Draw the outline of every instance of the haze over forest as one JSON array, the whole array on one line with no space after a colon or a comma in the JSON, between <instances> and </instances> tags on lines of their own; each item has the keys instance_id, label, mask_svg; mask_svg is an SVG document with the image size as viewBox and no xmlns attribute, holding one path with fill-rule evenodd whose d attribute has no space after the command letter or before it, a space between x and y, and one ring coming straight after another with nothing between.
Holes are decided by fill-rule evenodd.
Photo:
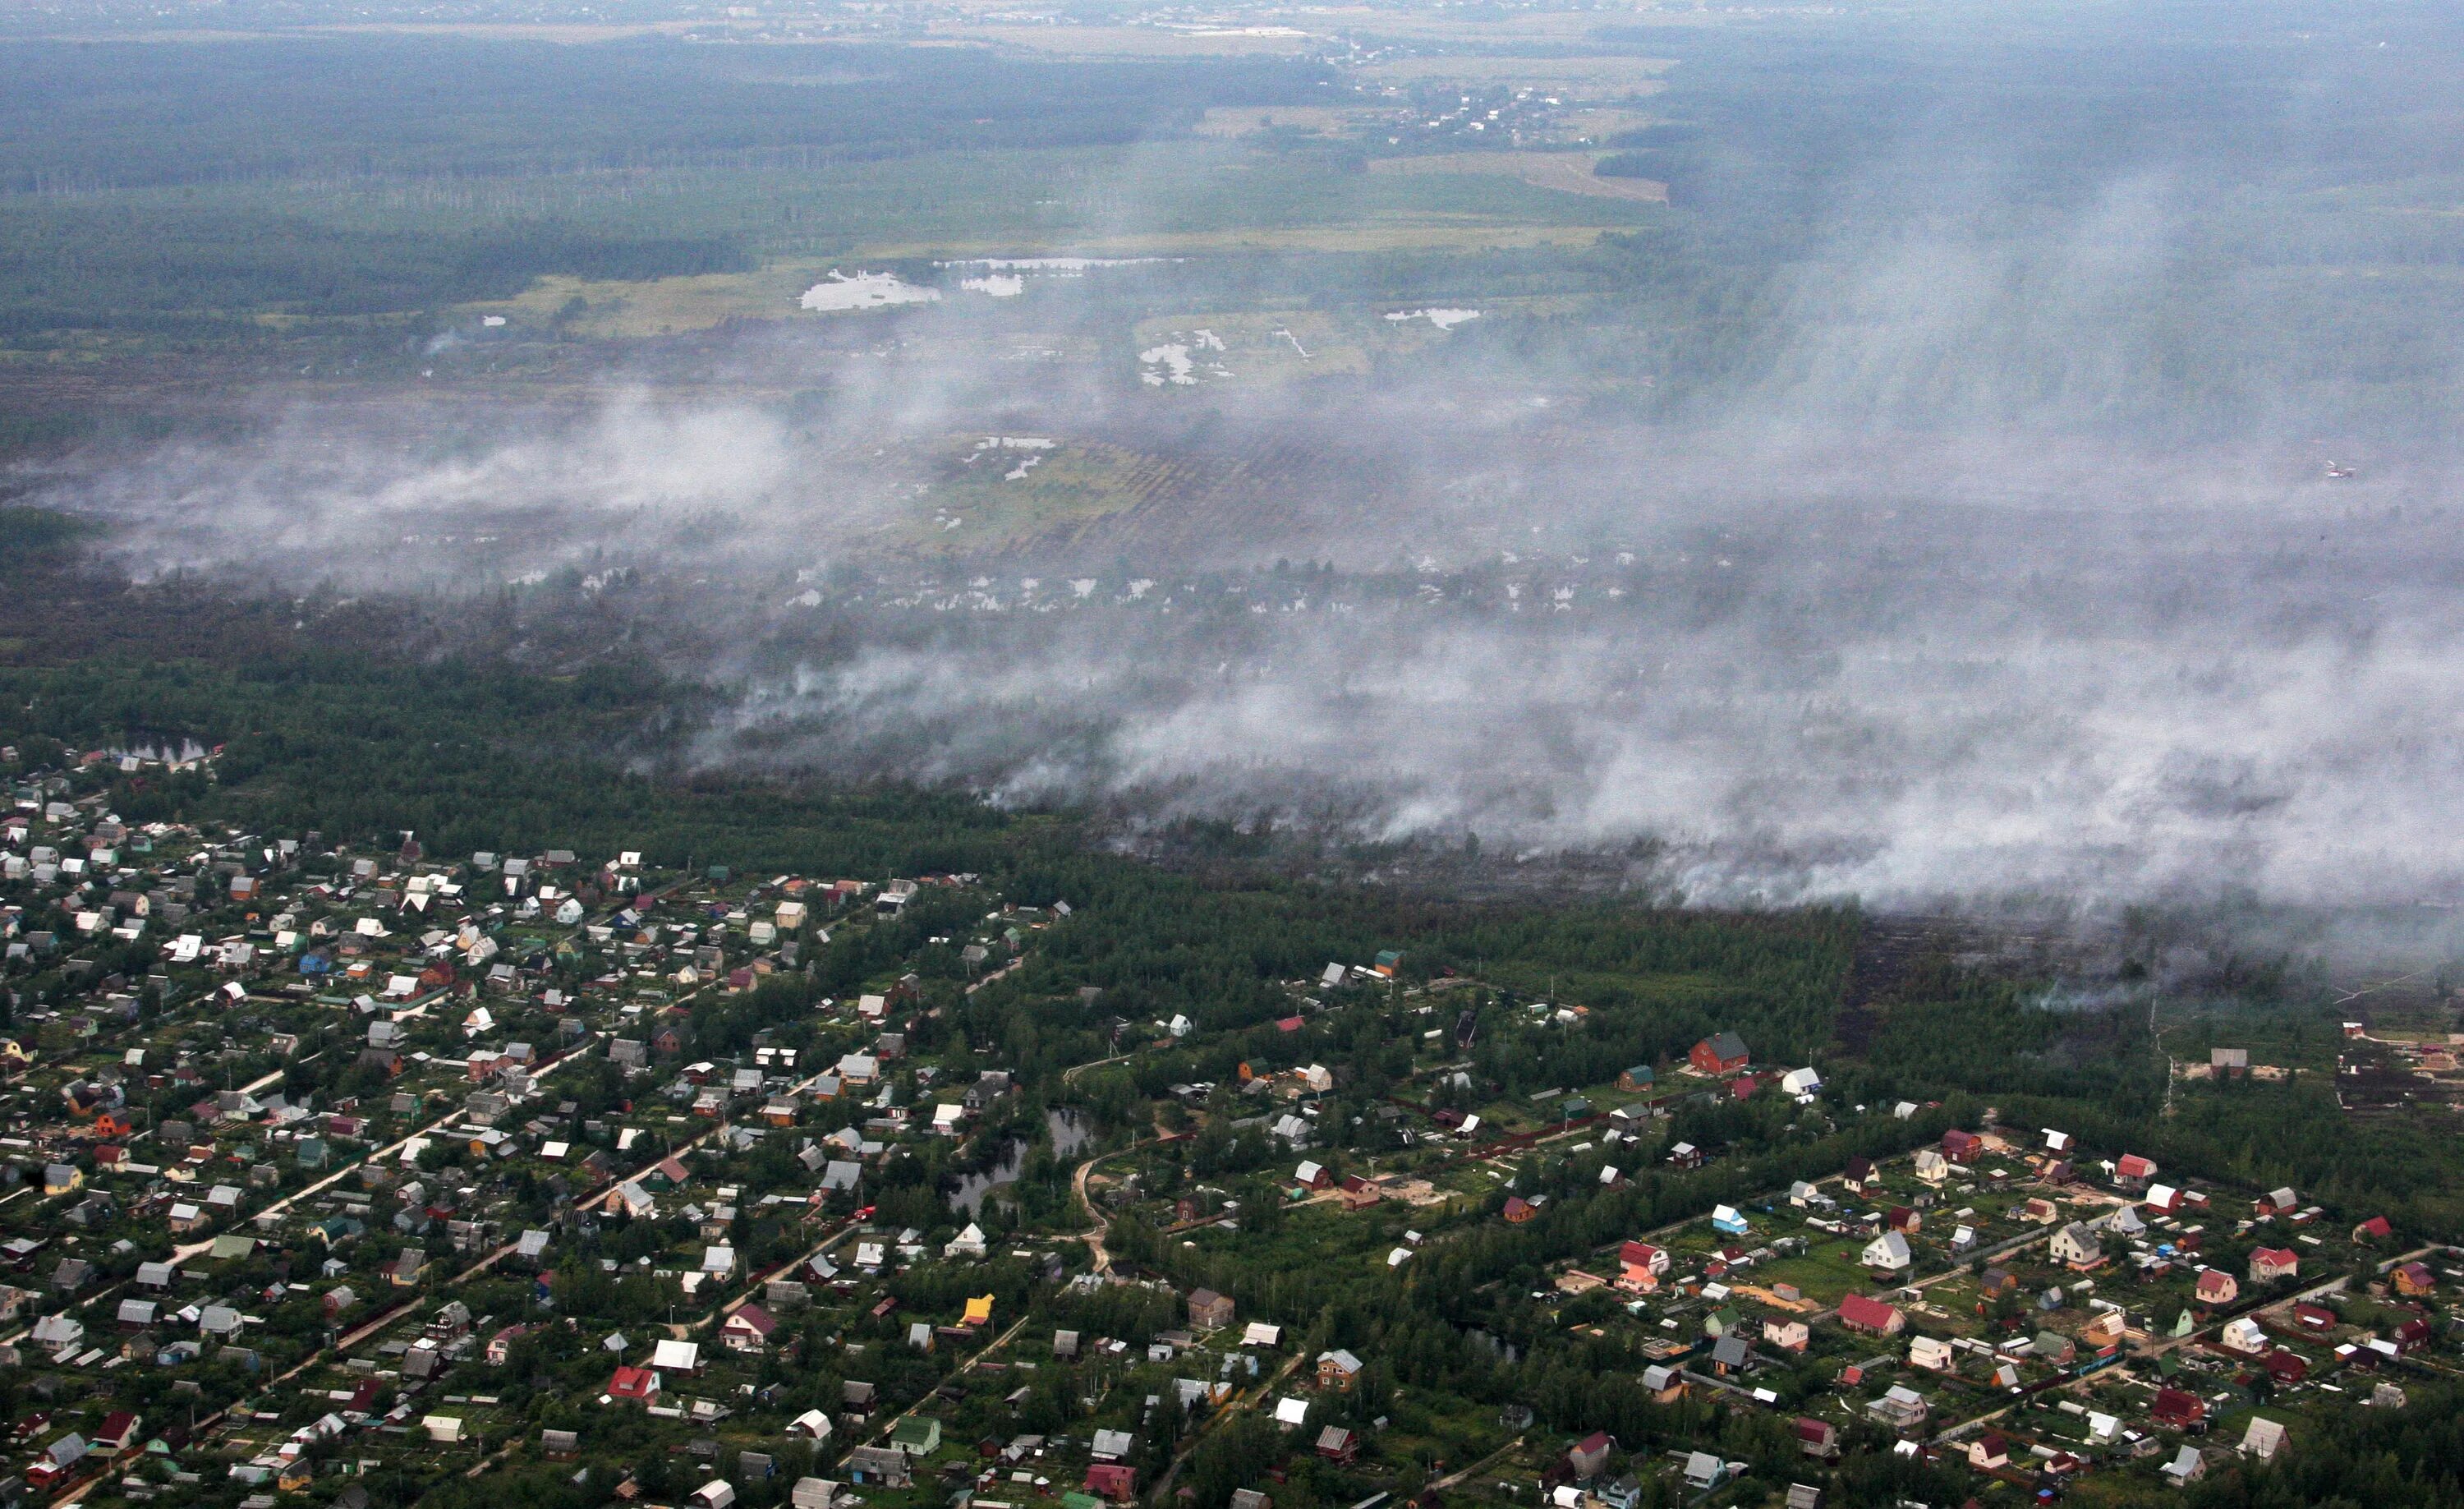
<instances>
[{"instance_id":1,"label":"haze over forest","mask_svg":"<svg viewBox=\"0 0 2464 1509\"><path fill-rule=\"evenodd\" d=\"M2099 903L2244 894L2289 904L2450 904L2464 854L2431 814L2459 776L2454 425L2458 397L2457 17L2442 5L2114 5L1716 11L978 11L563 14L553 8L384 12L357 31L272 6L237 26L102 5L18 16L0 123L0 299L19 500L99 522L101 555L141 581L200 579L310 603L400 597L429 605L444 639L509 631L516 657L564 670L623 648L714 692L686 748L702 767L950 783L1012 805L1099 803L1136 827L1193 817L1506 854L1621 853L1628 882L1706 899L2061 898Z\"/></svg>"}]
</instances>

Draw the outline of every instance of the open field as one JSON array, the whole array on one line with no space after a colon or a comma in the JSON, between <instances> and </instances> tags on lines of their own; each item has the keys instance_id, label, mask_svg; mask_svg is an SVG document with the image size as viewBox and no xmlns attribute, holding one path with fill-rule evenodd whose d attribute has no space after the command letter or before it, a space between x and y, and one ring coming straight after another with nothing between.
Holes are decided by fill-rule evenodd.
<instances>
[{"instance_id":1,"label":"open field","mask_svg":"<svg viewBox=\"0 0 2464 1509\"><path fill-rule=\"evenodd\" d=\"M27 40L88 43L146 43L167 45L265 40L270 34L285 36L363 36L439 37L505 42L539 41L576 45L629 40L647 36L678 35L693 31L694 23L683 21L607 23L411 22L406 21L297 26L272 34L265 31L191 28L102 33L68 32L29 36Z\"/></svg>"},{"instance_id":2,"label":"open field","mask_svg":"<svg viewBox=\"0 0 2464 1509\"><path fill-rule=\"evenodd\" d=\"M1236 138L1270 130L1302 131L1323 136L1335 136L1375 119L1377 111L1334 106L1218 107L1208 109L1194 129L1198 136L1212 138Z\"/></svg>"},{"instance_id":3,"label":"open field","mask_svg":"<svg viewBox=\"0 0 2464 1509\"><path fill-rule=\"evenodd\" d=\"M1011 25L972 23L938 23L927 33L935 40L993 44L1049 55L1083 58L1169 58L1221 56L1300 56L1325 45L1327 37L1279 26L1241 26L1182 30L1149 27Z\"/></svg>"},{"instance_id":4,"label":"open field","mask_svg":"<svg viewBox=\"0 0 2464 1509\"><path fill-rule=\"evenodd\" d=\"M1368 370L1368 353L1356 333L1342 328L1336 317L1323 311L1300 310L1286 312L1240 312L1193 315L1143 322L1136 328L1142 380L1153 386L1203 386L1216 381L1250 383ZM1157 352L1179 353L1172 358L1149 355ZM1171 368L1183 368L1177 378Z\"/></svg>"},{"instance_id":5,"label":"open field","mask_svg":"<svg viewBox=\"0 0 2464 1509\"><path fill-rule=\"evenodd\" d=\"M1635 203L1666 203L1667 184L1650 179L1598 176L1594 170L1600 154L1487 152L1381 159L1372 163L1372 173L1396 177L1466 175L1502 175L1537 188Z\"/></svg>"},{"instance_id":6,"label":"open field","mask_svg":"<svg viewBox=\"0 0 2464 1509\"><path fill-rule=\"evenodd\" d=\"M562 275L542 277L517 298L472 304L471 312L545 323L579 302L580 307L561 322L569 333L594 339L641 338L709 328L732 320L790 318L799 315L798 296L829 269L823 263L783 260L750 274L714 274L634 281L583 279Z\"/></svg>"},{"instance_id":7,"label":"open field","mask_svg":"<svg viewBox=\"0 0 2464 1509\"><path fill-rule=\"evenodd\" d=\"M1546 86L1587 97L1649 95L1664 89L1672 60L1628 55L1545 57L1467 55L1421 55L1379 60L1360 68L1361 77L1383 84L1405 85L1430 82Z\"/></svg>"},{"instance_id":8,"label":"open field","mask_svg":"<svg viewBox=\"0 0 2464 1509\"><path fill-rule=\"evenodd\" d=\"M1024 255L1143 256L1221 253L1309 253L1466 252L1585 246L1621 226L1565 224L1540 225L1489 224L1432 216L1426 220L1348 227L1296 227L1240 229L1172 234L1132 234L1045 243L877 243L860 254L881 257Z\"/></svg>"}]
</instances>

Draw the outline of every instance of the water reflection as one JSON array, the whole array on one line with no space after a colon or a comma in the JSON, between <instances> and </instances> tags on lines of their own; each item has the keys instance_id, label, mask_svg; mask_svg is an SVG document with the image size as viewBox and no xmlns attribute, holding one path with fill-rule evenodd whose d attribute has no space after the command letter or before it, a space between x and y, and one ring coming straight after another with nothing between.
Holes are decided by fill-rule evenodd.
<instances>
[{"instance_id":1,"label":"water reflection","mask_svg":"<svg viewBox=\"0 0 2464 1509\"><path fill-rule=\"evenodd\" d=\"M983 1198L998 1186L1015 1182L1022 1173L1029 1144L1014 1138L1003 1143L999 1160L989 1169L964 1174L948 1201L952 1209L963 1212L971 1221L980 1216ZM1092 1125L1084 1114L1071 1109L1054 1109L1047 1112L1046 1126L1057 1158L1067 1160L1092 1140Z\"/></svg>"}]
</instances>

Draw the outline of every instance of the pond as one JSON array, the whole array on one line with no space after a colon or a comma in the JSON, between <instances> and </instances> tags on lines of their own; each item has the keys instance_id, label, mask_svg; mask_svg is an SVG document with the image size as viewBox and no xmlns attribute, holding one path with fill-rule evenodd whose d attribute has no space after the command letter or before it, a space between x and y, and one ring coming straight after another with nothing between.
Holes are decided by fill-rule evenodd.
<instances>
[{"instance_id":1,"label":"pond","mask_svg":"<svg viewBox=\"0 0 2464 1509\"><path fill-rule=\"evenodd\" d=\"M1001 1157L991 1168L964 1174L948 1201L952 1209L964 1212L971 1220L980 1216L983 1198L999 1186L1015 1182L1022 1172L1029 1144L1012 1138L1002 1145ZM1083 1113L1066 1108L1047 1111L1046 1124L1057 1158L1068 1159L1092 1140L1092 1125Z\"/></svg>"}]
</instances>

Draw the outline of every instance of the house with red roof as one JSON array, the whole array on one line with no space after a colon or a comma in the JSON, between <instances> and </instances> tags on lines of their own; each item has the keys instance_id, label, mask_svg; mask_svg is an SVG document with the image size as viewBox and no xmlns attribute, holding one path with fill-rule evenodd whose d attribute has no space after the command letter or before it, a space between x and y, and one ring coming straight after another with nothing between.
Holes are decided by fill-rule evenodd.
<instances>
[{"instance_id":1,"label":"house with red roof","mask_svg":"<svg viewBox=\"0 0 2464 1509\"><path fill-rule=\"evenodd\" d=\"M1837 1317L1842 1324L1851 1329L1885 1337L1898 1335L1905 1324L1905 1318L1896 1307L1861 1295L1850 1294L1842 1298L1837 1310Z\"/></svg>"},{"instance_id":2,"label":"house with red roof","mask_svg":"<svg viewBox=\"0 0 2464 1509\"><path fill-rule=\"evenodd\" d=\"M2142 1188L2158 1174L2158 1166L2153 1161L2139 1155L2125 1154L2116 1162L2115 1180L2127 1187Z\"/></svg>"},{"instance_id":3,"label":"house with red roof","mask_svg":"<svg viewBox=\"0 0 2464 1509\"><path fill-rule=\"evenodd\" d=\"M1812 1417L1798 1417L1794 1423L1794 1433L1804 1455L1827 1461L1836 1459L1839 1452L1837 1428L1832 1423Z\"/></svg>"},{"instance_id":4,"label":"house with red roof","mask_svg":"<svg viewBox=\"0 0 2464 1509\"><path fill-rule=\"evenodd\" d=\"M647 1402L656 1396L660 1389L659 1374L652 1368L618 1365L605 1391L613 1399Z\"/></svg>"},{"instance_id":5,"label":"house with red roof","mask_svg":"<svg viewBox=\"0 0 2464 1509\"><path fill-rule=\"evenodd\" d=\"M2253 1252L2248 1265L2247 1277L2252 1283L2267 1283L2279 1278L2299 1276L2299 1255L2289 1248L2261 1248Z\"/></svg>"},{"instance_id":6,"label":"house with red roof","mask_svg":"<svg viewBox=\"0 0 2464 1509\"><path fill-rule=\"evenodd\" d=\"M1129 1464L1116 1462L1098 1462L1089 1466L1083 1484L1086 1491L1107 1500L1127 1503L1136 1498L1136 1469Z\"/></svg>"},{"instance_id":7,"label":"house with red roof","mask_svg":"<svg viewBox=\"0 0 2464 1509\"><path fill-rule=\"evenodd\" d=\"M1613 1438L1604 1431L1595 1431L1568 1450L1568 1464L1576 1480L1588 1480L1596 1476L1605 1468L1609 1455L1615 1445Z\"/></svg>"},{"instance_id":8,"label":"house with red roof","mask_svg":"<svg viewBox=\"0 0 2464 1509\"><path fill-rule=\"evenodd\" d=\"M1983 1152L1983 1141L1976 1134L1955 1128L1946 1132L1941 1140L1941 1151L1946 1158L1955 1164L1966 1165L1973 1163Z\"/></svg>"},{"instance_id":9,"label":"house with red roof","mask_svg":"<svg viewBox=\"0 0 2464 1509\"><path fill-rule=\"evenodd\" d=\"M127 1449L142 1426L142 1417L133 1411L117 1410L107 1414L91 1439L91 1446L116 1453Z\"/></svg>"},{"instance_id":10,"label":"house with red roof","mask_svg":"<svg viewBox=\"0 0 2464 1509\"><path fill-rule=\"evenodd\" d=\"M1688 1061L1690 1066L1704 1075L1717 1076L1732 1075L1747 1068L1749 1063L1749 1054L1744 1042L1733 1032L1723 1032L1701 1040L1689 1051Z\"/></svg>"},{"instance_id":11,"label":"house with red roof","mask_svg":"<svg viewBox=\"0 0 2464 1509\"><path fill-rule=\"evenodd\" d=\"M2171 1387L2163 1387L2158 1390L2150 1410L2151 1416L2158 1424L2179 1430L2203 1429L2206 1423L2208 1407L2205 1401L2193 1393Z\"/></svg>"},{"instance_id":12,"label":"house with red roof","mask_svg":"<svg viewBox=\"0 0 2464 1509\"><path fill-rule=\"evenodd\" d=\"M2393 1234L2391 1225L2384 1215L2373 1217L2356 1226L2352 1231L2351 1239L2357 1243L2383 1240L2388 1238Z\"/></svg>"},{"instance_id":13,"label":"house with red roof","mask_svg":"<svg viewBox=\"0 0 2464 1509\"><path fill-rule=\"evenodd\" d=\"M1619 1251L1621 1268L1620 1284L1647 1292L1654 1289L1668 1271L1670 1259L1665 1250L1640 1241L1629 1240L1622 1244Z\"/></svg>"},{"instance_id":14,"label":"house with red roof","mask_svg":"<svg viewBox=\"0 0 2464 1509\"><path fill-rule=\"evenodd\" d=\"M779 1321L759 1304L748 1302L727 1317L720 1328L721 1341L728 1348L741 1352L759 1352L765 1349L768 1340L778 1327Z\"/></svg>"},{"instance_id":15,"label":"house with red roof","mask_svg":"<svg viewBox=\"0 0 2464 1509\"><path fill-rule=\"evenodd\" d=\"M2201 1304L2214 1306L2232 1303L2238 1296L2238 1284L2233 1276L2217 1269L2210 1268L2200 1274L2194 1287L2195 1297Z\"/></svg>"}]
</instances>

